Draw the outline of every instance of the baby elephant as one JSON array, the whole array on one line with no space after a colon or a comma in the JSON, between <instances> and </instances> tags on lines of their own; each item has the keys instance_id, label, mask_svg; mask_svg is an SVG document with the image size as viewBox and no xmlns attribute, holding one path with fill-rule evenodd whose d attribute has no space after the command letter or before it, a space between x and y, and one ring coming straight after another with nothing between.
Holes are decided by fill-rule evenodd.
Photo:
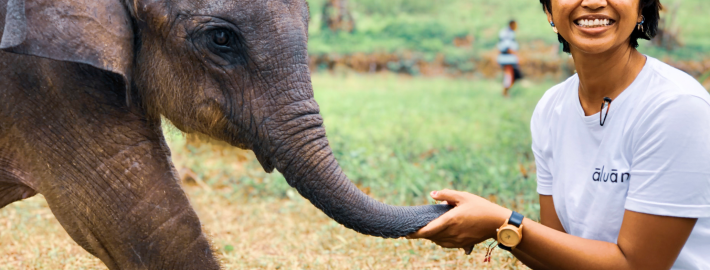
<instances>
[{"instance_id":1,"label":"baby elephant","mask_svg":"<svg viewBox=\"0 0 710 270\"><path fill-rule=\"evenodd\" d=\"M265 171L279 170L293 187L334 220L360 233L389 238L400 237L415 231L448 210L447 206L394 207L375 201L358 190L342 172L330 149L310 81L307 50L308 6L304 0L0 0L0 184L0 207L42 193L53 213L70 236L87 251L101 259L111 269L218 269L219 265L201 229L201 224L179 185L160 126L162 115L185 133L200 133L245 149L253 149Z\"/></svg>"}]
</instances>

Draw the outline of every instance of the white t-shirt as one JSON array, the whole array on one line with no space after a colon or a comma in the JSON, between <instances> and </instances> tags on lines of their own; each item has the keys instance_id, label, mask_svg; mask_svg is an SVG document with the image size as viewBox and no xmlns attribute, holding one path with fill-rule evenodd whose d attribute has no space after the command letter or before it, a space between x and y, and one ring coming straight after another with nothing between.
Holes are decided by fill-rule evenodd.
<instances>
[{"instance_id":1,"label":"white t-shirt","mask_svg":"<svg viewBox=\"0 0 710 270\"><path fill-rule=\"evenodd\" d=\"M538 194L552 195L557 215L567 233L585 238L616 243L625 210L664 216L699 218L672 269L710 269L710 95L698 82L688 75L653 58L647 56L647 62L633 83L612 102L604 126L600 126L600 114L585 116L578 97L579 77L575 75L547 91L538 103L531 120L532 146L537 166Z\"/></svg>"}]
</instances>

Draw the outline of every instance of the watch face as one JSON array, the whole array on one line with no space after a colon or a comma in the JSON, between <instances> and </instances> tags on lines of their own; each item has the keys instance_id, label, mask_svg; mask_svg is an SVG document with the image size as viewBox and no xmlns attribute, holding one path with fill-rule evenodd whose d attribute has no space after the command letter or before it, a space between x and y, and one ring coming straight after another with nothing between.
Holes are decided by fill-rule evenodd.
<instances>
[{"instance_id":1,"label":"watch face","mask_svg":"<svg viewBox=\"0 0 710 270\"><path fill-rule=\"evenodd\" d=\"M498 240L504 245L509 247L513 247L515 246L519 243L520 239L518 235L517 231L510 229L503 229L500 233L499 239Z\"/></svg>"}]
</instances>

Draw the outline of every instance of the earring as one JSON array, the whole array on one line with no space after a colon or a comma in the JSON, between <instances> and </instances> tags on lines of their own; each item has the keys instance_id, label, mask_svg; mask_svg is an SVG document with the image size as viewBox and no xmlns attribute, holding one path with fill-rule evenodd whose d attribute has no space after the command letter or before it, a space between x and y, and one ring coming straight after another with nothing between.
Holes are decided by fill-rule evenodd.
<instances>
[{"instance_id":1,"label":"earring","mask_svg":"<svg viewBox=\"0 0 710 270\"><path fill-rule=\"evenodd\" d=\"M553 30L553 32L558 33L558 30L555 25L554 22L550 22L550 24Z\"/></svg>"},{"instance_id":2,"label":"earring","mask_svg":"<svg viewBox=\"0 0 710 270\"><path fill-rule=\"evenodd\" d=\"M645 21L645 18L642 14L641 19L642 20L638 23L637 24L637 30L642 31L640 32L644 32L644 28L643 25Z\"/></svg>"}]
</instances>

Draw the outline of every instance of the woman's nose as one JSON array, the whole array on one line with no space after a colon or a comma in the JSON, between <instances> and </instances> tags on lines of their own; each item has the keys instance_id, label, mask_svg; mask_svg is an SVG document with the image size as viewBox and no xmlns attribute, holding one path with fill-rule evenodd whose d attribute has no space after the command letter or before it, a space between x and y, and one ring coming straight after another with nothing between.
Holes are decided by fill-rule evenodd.
<instances>
[{"instance_id":1,"label":"woman's nose","mask_svg":"<svg viewBox=\"0 0 710 270\"><path fill-rule=\"evenodd\" d=\"M607 1L605 0L582 0L581 6L588 9L595 10L606 7L607 5Z\"/></svg>"}]
</instances>

